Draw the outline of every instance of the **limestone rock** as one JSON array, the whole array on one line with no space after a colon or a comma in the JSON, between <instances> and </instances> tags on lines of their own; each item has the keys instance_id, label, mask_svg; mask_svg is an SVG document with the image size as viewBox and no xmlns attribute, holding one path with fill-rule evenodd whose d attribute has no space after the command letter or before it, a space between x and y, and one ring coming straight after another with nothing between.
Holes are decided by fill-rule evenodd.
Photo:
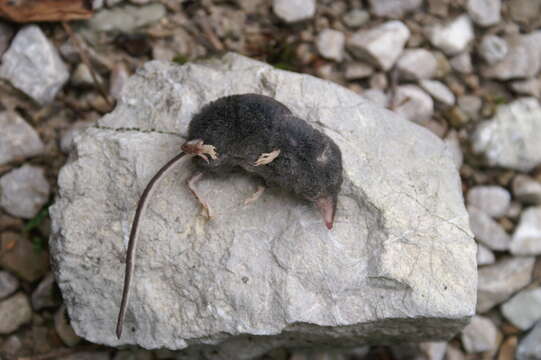
<instances>
[{"instance_id":1,"label":"limestone rock","mask_svg":"<svg viewBox=\"0 0 541 360\"><path fill-rule=\"evenodd\" d=\"M422 4L422 0L369 0L371 12L375 15L379 17L383 17L398 18L402 17L406 13L418 9Z\"/></svg>"},{"instance_id":2,"label":"limestone rock","mask_svg":"<svg viewBox=\"0 0 541 360\"><path fill-rule=\"evenodd\" d=\"M406 49L398 60L396 65L400 76L405 79L410 80L428 79L435 75L438 65L436 58L431 52L425 49Z\"/></svg>"},{"instance_id":3,"label":"limestone rock","mask_svg":"<svg viewBox=\"0 0 541 360\"><path fill-rule=\"evenodd\" d=\"M505 258L493 264L480 268L478 273L479 279L477 305L477 312L482 313L488 311L494 306L506 300L517 291L530 283L532 276L532 272L535 261L535 257L518 257L514 258Z\"/></svg>"},{"instance_id":4,"label":"limestone rock","mask_svg":"<svg viewBox=\"0 0 541 360\"><path fill-rule=\"evenodd\" d=\"M464 329L462 332L462 342L466 351L469 353L476 353L496 350L498 343L498 330L492 321L488 318L480 316L474 316L469 324Z\"/></svg>"},{"instance_id":5,"label":"limestone rock","mask_svg":"<svg viewBox=\"0 0 541 360\"><path fill-rule=\"evenodd\" d=\"M419 83L423 89L429 94L437 101L442 104L449 106L454 105L456 100L454 95L448 87L440 81L434 80L423 79Z\"/></svg>"},{"instance_id":6,"label":"limestone rock","mask_svg":"<svg viewBox=\"0 0 541 360\"><path fill-rule=\"evenodd\" d=\"M511 238L499 224L482 211L472 206L468 206L468 210L470 217L470 226L477 240L493 250L503 251L509 249Z\"/></svg>"},{"instance_id":7,"label":"limestone rock","mask_svg":"<svg viewBox=\"0 0 541 360\"><path fill-rule=\"evenodd\" d=\"M495 165L526 172L541 164L541 142L538 137L541 132L541 106L536 98L521 98L507 105L500 105L493 119L484 122L478 127L473 136L473 150L478 153L483 153L489 165Z\"/></svg>"},{"instance_id":8,"label":"limestone rock","mask_svg":"<svg viewBox=\"0 0 541 360\"><path fill-rule=\"evenodd\" d=\"M500 186L492 185L481 185L472 187L468 192L467 197L468 204L474 206L482 211L486 214L493 217L500 217L505 215L509 208L511 201L511 195L506 189Z\"/></svg>"},{"instance_id":9,"label":"limestone rock","mask_svg":"<svg viewBox=\"0 0 541 360\"><path fill-rule=\"evenodd\" d=\"M490 26L498 23L501 19L500 10L501 12L501 0L468 0L467 5L467 9L470 16L475 23L481 26Z\"/></svg>"},{"instance_id":10,"label":"limestone rock","mask_svg":"<svg viewBox=\"0 0 541 360\"><path fill-rule=\"evenodd\" d=\"M21 117L15 112L9 113L4 111L0 113L0 129L3 129L0 133L0 165L4 164L17 159L29 157L40 154L44 151L44 145L36 131Z\"/></svg>"},{"instance_id":11,"label":"limestone rock","mask_svg":"<svg viewBox=\"0 0 541 360\"><path fill-rule=\"evenodd\" d=\"M534 329L529 332L526 337L521 340L517 349L516 356L516 360L537 360L541 359L541 321L539 321L534 328Z\"/></svg>"},{"instance_id":12,"label":"limestone rock","mask_svg":"<svg viewBox=\"0 0 541 360\"><path fill-rule=\"evenodd\" d=\"M11 297L4 300L0 301L0 335L8 334L18 329L23 324L30 322L32 315L32 310L28 300L24 293L19 292Z\"/></svg>"},{"instance_id":13,"label":"limestone rock","mask_svg":"<svg viewBox=\"0 0 541 360\"><path fill-rule=\"evenodd\" d=\"M10 47L2 57L2 64L0 67L0 77L10 81L12 85L21 90L37 102L42 105L52 102L56 94L62 87L69 77L68 69L61 59L56 49L43 33L39 27L35 25L28 25L19 30L13 40Z\"/></svg>"},{"instance_id":14,"label":"limestone rock","mask_svg":"<svg viewBox=\"0 0 541 360\"><path fill-rule=\"evenodd\" d=\"M333 60L338 62L342 61L344 53L345 39L345 35L341 31L330 29L324 29L319 33L316 41L316 45L320 54L325 58Z\"/></svg>"},{"instance_id":15,"label":"limestone rock","mask_svg":"<svg viewBox=\"0 0 541 360\"><path fill-rule=\"evenodd\" d=\"M507 55L496 64L487 66L481 70L484 77L506 80L520 78L529 78L535 76L539 71L541 67L541 31L536 31L523 35L513 35L505 38L508 48Z\"/></svg>"},{"instance_id":16,"label":"limestone rock","mask_svg":"<svg viewBox=\"0 0 541 360\"><path fill-rule=\"evenodd\" d=\"M519 174L513 179L512 184L512 188L514 196L517 200L523 203L528 204L541 204L541 182L537 181L530 177L525 175Z\"/></svg>"},{"instance_id":17,"label":"limestone rock","mask_svg":"<svg viewBox=\"0 0 541 360\"><path fill-rule=\"evenodd\" d=\"M397 88L395 98L395 106L394 111L399 114L400 114L410 121L420 124L426 124L432 117L434 110L434 106L432 98L427 93L417 86L413 85L403 85L398 87Z\"/></svg>"},{"instance_id":18,"label":"limestone rock","mask_svg":"<svg viewBox=\"0 0 541 360\"><path fill-rule=\"evenodd\" d=\"M483 58L488 64L494 64L504 59L508 52L509 51L507 43L503 38L493 35L486 35L482 40L480 44L479 49L480 54Z\"/></svg>"},{"instance_id":19,"label":"limestone rock","mask_svg":"<svg viewBox=\"0 0 541 360\"><path fill-rule=\"evenodd\" d=\"M454 55L463 52L469 44L474 38L473 26L470 19L467 15L462 15L446 24L437 24L428 29L428 36L431 43L436 47L441 49L448 55Z\"/></svg>"},{"instance_id":20,"label":"limestone rock","mask_svg":"<svg viewBox=\"0 0 541 360\"><path fill-rule=\"evenodd\" d=\"M474 313L476 282L476 250L463 203L458 173L441 140L427 131L335 84L303 74L291 73L232 53L220 58L183 66L155 61L147 63L126 83L116 109L99 121L99 127L89 128L76 138L70 161L59 173L59 196L50 210L53 226L50 248L55 271L76 334L94 342L112 345L137 344L146 348L181 349L193 344L198 352L215 359L250 358L279 346L298 346L308 341L334 346L353 346L370 337L410 341L448 338L458 331ZM192 115L212 100L230 94L253 92L270 95L333 138L342 150L345 172L334 229L328 232L314 207L281 190L270 190L257 202L245 207L241 203L255 190L257 182L243 173L217 178L207 177L198 184L199 192L208 199L216 215L209 223L197 215L199 207L184 185L192 170L188 160L171 172L157 187L142 223L135 278L123 338L117 341L114 330L122 288L126 242L137 200L152 175L179 150Z\"/></svg>"},{"instance_id":21,"label":"limestone rock","mask_svg":"<svg viewBox=\"0 0 541 360\"><path fill-rule=\"evenodd\" d=\"M353 34L348 41L347 45L350 51L357 57L371 61L386 71L392 67L400 55L406 42L410 36L410 31L401 21L390 21L369 30L361 30Z\"/></svg>"},{"instance_id":22,"label":"limestone rock","mask_svg":"<svg viewBox=\"0 0 541 360\"><path fill-rule=\"evenodd\" d=\"M316 7L316 0L273 0L273 10L276 15L281 19L288 23L292 23L304 20L311 18L315 15Z\"/></svg>"},{"instance_id":23,"label":"limestone rock","mask_svg":"<svg viewBox=\"0 0 541 360\"><path fill-rule=\"evenodd\" d=\"M31 218L36 215L49 199L50 187L44 175L44 169L30 165L24 165L21 167L11 171L4 175L0 179L0 206L8 213L14 216L25 218Z\"/></svg>"},{"instance_id":24,"label":"limestone rock","mask_svg":"<svg viewBox=\"0 0 541 360\"><path fill-rule=\"evenodd\" d=\"M132 32L136 29L156 22L166 16L166 9L164 5L157 3L153 3L145 6L134 6L130 5L120 6L109 9L103 9L95 13L93 17L87 22L92 31L114 31L128 33Z\"/></svg>"},{"instance_id":25,"label":"limestone rock","mask_svg":"<svg viewBox=\"0 0 541 360\"><path fill-rule=\"evenodd\" d=\"M509 321L522 330L526 330L532 327L537 321L541 320L541 287L524 290L518 293L501 306L502 313Z\"/></svg>"},{"instance_id":26,"label":"limestone rock","mask_svg":"<svg viewBox=\"0 0 541 360\"><path fill-rule=\"evenodd\" d=\"M541 255L541 206L527 208L527 209L522 212L519 223L514 233L510 247L511 253L518 255Z\"/></svg>"}]
</instances>

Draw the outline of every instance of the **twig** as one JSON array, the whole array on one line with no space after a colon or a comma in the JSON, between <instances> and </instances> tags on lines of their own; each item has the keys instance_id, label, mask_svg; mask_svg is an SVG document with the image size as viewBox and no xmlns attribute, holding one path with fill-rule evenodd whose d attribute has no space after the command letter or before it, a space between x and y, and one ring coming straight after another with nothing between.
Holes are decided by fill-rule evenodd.
<instances>
[{"instance_id":1,"label":"twig","mask_svg":"<svg viewBox=\"0 0 541 360\"><path fill-rule=\"evenodd\" d=\"M83 62L89 70L96 87L107 104L111 109L113 105L110 101L104 88L103 89L103 84L100 83L95 72L94 68L92 67L86 52L79 37L75 34L70 26L67 22L63 21L62 24L65 30L69 35L71 40L77 48Z\"/></svg>"}]
</instances>

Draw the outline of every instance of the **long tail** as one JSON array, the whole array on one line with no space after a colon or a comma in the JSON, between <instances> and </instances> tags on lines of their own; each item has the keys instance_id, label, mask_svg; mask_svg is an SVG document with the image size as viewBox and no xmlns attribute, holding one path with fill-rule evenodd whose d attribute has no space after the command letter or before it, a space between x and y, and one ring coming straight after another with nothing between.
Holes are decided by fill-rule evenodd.
<instances>
[{"instance_id":1,"label":"long tail","mask_svg":"<svg viewBox=\"0 0 541 360\"><path fill-rule=\"evenodd\" d=\"M147 185L138 202L129 238L126 259L125 275L123 293L117 322L116 333L119 340L122 334L123 324L128 303L129 300L131 280L133 276L135 264L135 253L140 218L146 207L147 200L150 196L155 183L174 165L187 153L181 152L164 165L153 177Z\"/></svg>"}]
</instances>

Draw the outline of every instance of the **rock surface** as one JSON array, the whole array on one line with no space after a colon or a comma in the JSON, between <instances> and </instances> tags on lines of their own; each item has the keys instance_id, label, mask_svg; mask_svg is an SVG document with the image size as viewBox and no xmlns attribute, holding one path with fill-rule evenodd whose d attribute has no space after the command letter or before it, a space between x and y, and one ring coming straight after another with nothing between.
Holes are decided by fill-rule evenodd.
<instances>
[{"instance_id":1,"label":"rock surface","mask_svg":"<svg viewBox=\"0 0 541 360\"><path fill-rule=\"evenodd\" d=\"M22 118L15 112L9 113L5 111L0 112L0 129L3 129L0 133L0 166L11 161L37 155L44 151L44 145L36 131Z\"/></svg>"},{"instance_id":2,"label":"rock surface","mask_svg":"<svg viewBox=\"0 0 541 360\"><path fill-rule=\"evenodd\" d=\"M467 5L467 9L470 16L475 23L481 26L490 26L495 24L499 22L501 18L500 12L501 10L501 0L468 0Z\"/></svg>"},{"instance_id":3,"label":"rock surface","mask_svg":"<svg viewBox=\"0 0 541 360\"><path fill-rule=\"evenodd\" d=\"M390 21L369 30L361 30L353 34L348 41L347 45L349 49L353 54L361 59L369 60L380 67L384 70L389 70L394 64L402 52L404 45L411 35L409 30L401 21Z\"/></svg>"},{"instance_id":4,"label":"rock surface","mask_svg":"<svg viewBox=\"0 0 541 360\"><path fill-rule=\"evenodd\" d=\"M503 105L498 108L495 116L490 120L484 122L478 127L473 136L473 150L478 153L483 153L489 164L527 172L541 163L541 142L538 137L541 132L541 106L536 98L521 98L507 105Z\"/></svg>"},{"instance_id":5,"label":"rock surface","mask_svg":"<svg viewBox=\"0 0 541 360\"><path fill-rule=\"evenodd\" d=\"M23 293L18 293L4 300L0 301L0 335L4 334L8 334L14 331L24 324L29 322L32 317L32 310L28 300Z\"/></svg>"},{"instance_id":6,"label":"rock surface","mask_svg":"<svg viewBox=\"0 0 541 360\"><path fill-rule=\"evenodd\" d=\"M535 261L535 257L518 257L512 258L508 257L501 260L494 264L480 268L478 273L479 281L478 287L477 308L478 313L482 313L488 311L494 306L504 301L517 291L530 283L532 276L532 272Z\"/></svg>"},{"instance_id":7,"label":"rock surface","mask_svg":"<svg viewBox=\"0 0 541 360\"><path fill-rule=\"evenodd\" d=\"M14 86L31 97L37 102L42 105L49 103L53 100L56 94L62 87L69 77L69 73L68 69L61 59L56 49L50 41L43 33L39 27L35 25L28 25L19 30L13 40L10 47L2 57L2 64L0 67L0 77L10 81Z\"/></svg>"},{"instance_id":8,"label":"rock surface","mask_svg":"<svg viewBox=\"0 0 541 360\"><path fill-rule=\"evenodd\" d=\"M306 75L291 73L230 53L222 58L184 66L150 61L127 82L116 110L76 138L70 162L60 171L58 198L51 209L53 232L50 245L55 271L76 333L91 341L113 345L132 343L148 348L167 347L175 350L193 344L206 344L205 353L220 349L216 358L249 358L277 346L298 346L309 341L334 346L356 345L360 342L443 339L457 332L474 312L476 280L476 247L469 229L457 172L441 140L425 130L335 84ZM240 205L256 186L255 180L243 174L201 180L198 189L216 211L210 223L197 216L198 206L183 183L191 173L189 161L179 166L159 184L142 224L137 260L137 269L123 337L119 341L113 334L121 293L127 237L137 199L151 176L177 152L192 115L210 101L228 94L254 92L270 95L287 105L295 113L334 138L342 150L345 173L334 229L328 232L314 208L281 190L270 190L259 201L247 207Z\"/></svg>"},{"instance_id":9,"label":"rock surface","mask_svg":"<svg viewBox=\"0 0 541 360\"><path fill-rule=\"evenodd\" d=\"M14 216L25 218L31 218L36 215L49 199L50 190L50 186L44 175L44 169L30 165L23 165L22 167L13 170L4 175L0 179L0 206L8 213Z\"/></svg>"}]
</instances>

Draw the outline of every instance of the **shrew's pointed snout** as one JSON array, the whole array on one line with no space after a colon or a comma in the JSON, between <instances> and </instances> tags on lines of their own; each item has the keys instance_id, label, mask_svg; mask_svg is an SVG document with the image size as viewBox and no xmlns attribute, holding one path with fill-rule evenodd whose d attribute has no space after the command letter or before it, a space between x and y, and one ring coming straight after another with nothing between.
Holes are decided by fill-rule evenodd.
<instances>
[{"instance_id":1,"label":"shrew's pointed snout","mask_svg":"<svg viewBox=\"0 0 541 360\"><path fill-rule=\"evenodd\" d=\"M328 229L330 230L333 228L334 218L336 210L337 199L333 196L329 195L330 196L321 197L315 201L316 206L319 210L323 217L325 223Z\"/></svg>"}]
</instances>

